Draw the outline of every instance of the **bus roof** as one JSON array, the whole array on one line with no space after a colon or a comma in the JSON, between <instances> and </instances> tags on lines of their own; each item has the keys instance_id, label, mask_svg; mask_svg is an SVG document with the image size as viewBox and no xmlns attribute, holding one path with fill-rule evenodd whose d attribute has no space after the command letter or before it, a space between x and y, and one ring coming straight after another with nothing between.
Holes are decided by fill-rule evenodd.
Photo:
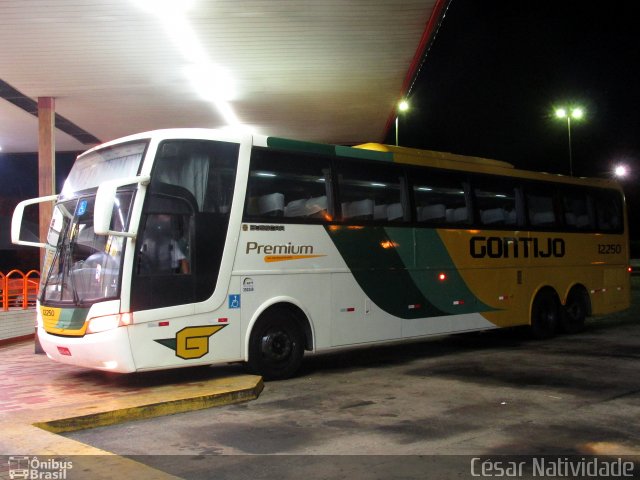
<instances>
[{"instance_id":1,"label":"bus roof","mask_svg":"<svg viewBox=\"0 0 640 480\"><path fill-rule=\"evenodd\" d=\"M507 162L491 159L460 155L451 153L423 150L405 147L393 146L376 143L366 143L353 147L357 148L376 151L391 152L395 162L408 164L421 165L433 165L439 162L455 162L465 164L467 168L471 165L477 166L484 165L499 168L503 168L514 169L513 165Z\"/></svg>"},{"instance_id":2,"label":"bus roof","mask_svg":"<svg viewBox=\"0 0 640 480\"><path fill-rule=\"evenodd\" d=\"M614 188L621 190L619 183L612 179L574 177L558 174L528 170L517 169L510 163L498 160L449 153L386 145L378 143L367 143L351 147L294 140L278 137L263 137L255 143L274 148L320 154L400 163L421 166L430 166L439 168L510 176L534 180L549 181Z\"/></svg>"}]
</instances>

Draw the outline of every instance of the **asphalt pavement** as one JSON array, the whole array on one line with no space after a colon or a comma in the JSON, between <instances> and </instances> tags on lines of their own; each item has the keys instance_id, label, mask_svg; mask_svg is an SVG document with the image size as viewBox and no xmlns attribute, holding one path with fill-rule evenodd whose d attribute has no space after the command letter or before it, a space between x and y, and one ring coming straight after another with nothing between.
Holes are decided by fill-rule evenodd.
<instances>
[{"instance_id":1,"label":"asphalt pavement","mask_svg":"<svg viewBox=\"0 0 640 480\"><path fill-rule=\"evenodd\" d=\"M300 376L289 380L267 383L259 398L251 402L70 433L69 438L121 455L129 456L160 470L184 478L291 478L303 475L313 478L388 478L423 478L426 473L438 473L441 478L448 478L452 468L462 469L456 479L469 475L470 461L476 456L524 455L529 461L533 456L560 455L578 459L591 455L636 461L635 473L640 479L640 374L640 279L635 277L632 308L624 312L588 320L585 333L563 335L544 341L530 340L524 331L517 329L448 336L411 344L369 348L306 358ZM241 372L240 366L215 367L221 376Z\"/></svg>"}]
</instances>

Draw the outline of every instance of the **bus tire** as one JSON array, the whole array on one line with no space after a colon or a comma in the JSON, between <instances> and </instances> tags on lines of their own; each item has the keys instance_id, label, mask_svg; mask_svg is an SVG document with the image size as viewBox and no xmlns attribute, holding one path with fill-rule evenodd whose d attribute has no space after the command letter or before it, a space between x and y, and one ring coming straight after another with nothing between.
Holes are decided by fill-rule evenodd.
<instances>
[{"instance_id":1,"label":"bus tire","mask_svg":"<svg viewBox=\"0 0 640 480\"><path fill-rule=\"evenodd\" d=\"M544 289L537 294L533 303L531 311L531 317L530 330L533 337L540 340L550 338L554 336L557 330L560 319L560 313L559 302L556 295L552 290Z\"/></svg>"},{"instance_id":2,"label":"bus tire","mask_svg":"<svg viewBox=\"0 0 640 480\"><path fill-rule=\"evenodd\" d=\"M301 365L305 345L303 333L294 315L285 308L271 308L264 313L253 328L250 338L249 347L248 370L255 374L261 375L266 380L277 380L289 378L294 375Z\"/></svg>"},{"instance_id":3,"label":"bus tire","mask_svg":"<svg viewBox=\"0 0 640 480\"><path fill-rule=\"evenodd\" d=\"M560 321L560 330L564 333L573 334L578 333L584 330L585 320L589 313L589 298L586 290L579 288L573 288L569 293L564 307L562 311L562 315Z\"/></svg>"}]
</instances>

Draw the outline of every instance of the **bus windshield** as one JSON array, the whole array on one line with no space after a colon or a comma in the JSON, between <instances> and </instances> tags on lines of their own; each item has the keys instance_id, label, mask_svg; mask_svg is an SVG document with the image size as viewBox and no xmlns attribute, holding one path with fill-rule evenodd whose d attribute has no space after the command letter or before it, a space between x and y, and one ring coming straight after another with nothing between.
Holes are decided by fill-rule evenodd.
<instances>
[{"instance_id":1,"label":"bus windshield","mask_svg":"<svg viewBox=\"0 0 640 480\"><path fill-rule=\"evenodd\" d=\"M100 183L114 179L132 177L138 173L142 158L148 142L144 140L127 143L92 151L77 158L64 184L62 191L62 196L71 196L76 192L97 187Z\"/></svg>"},{"instance_id":2,"label":"bus windshield","mask_svg":"<svg viewBox=\"0 0 640 480\"><path fill-rule=\"evenodd\" d=\"M85 305L112 298L117 298L120 289L121 261L123 256L124 238L120 237L95 235L93 227L93 217L96 187L107 180L134 176L138 173L148 140L141 140L99 149L80 156L74 164L62 190L61 201L55 206L47 240L48 246L43 272L41 289L43 302ZM134 192L123 190L117 192L112 219L111 231L124 231L128 228L129 212Z\"/></svg>"},{"instance_id":3,"label":"bus windshield","mask_svg":"<svg viewBox=\"0 0 640 480\"><path fill-rule=\"evenodd\" d=\"M50 246L55 248L55 252L45 268L41 301L48 303L63 303L81 306L116 297L119 293L121 265L124 243L124 237L96 235L93 228L93 217L95 193L59 203L55 208L47 240ZM121 191L117 193L111 230L125 231L128 225L130 206L133 195L133 191Z\"/></svg>"}]
</instances>

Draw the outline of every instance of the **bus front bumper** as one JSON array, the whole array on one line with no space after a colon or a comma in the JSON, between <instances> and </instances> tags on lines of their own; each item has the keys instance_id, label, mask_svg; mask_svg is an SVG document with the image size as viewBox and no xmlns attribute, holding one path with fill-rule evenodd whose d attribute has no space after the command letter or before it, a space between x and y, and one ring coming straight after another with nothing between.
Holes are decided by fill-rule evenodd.
<instances>
[{"instance_id":1,"label":"bus front bumper","mask_svg":"<svg viewBox=\"0 0 640 480\"><path fill-rule=\"evenodd\" d=\"M49 358L58 362L93 369L125 373L136 371L131 351L127 328L121 327L104 332L86 335L82 337L68 337L52 335L39 326L38 331L38 338L43 349Z\"/></svg>"}]
</instances>

